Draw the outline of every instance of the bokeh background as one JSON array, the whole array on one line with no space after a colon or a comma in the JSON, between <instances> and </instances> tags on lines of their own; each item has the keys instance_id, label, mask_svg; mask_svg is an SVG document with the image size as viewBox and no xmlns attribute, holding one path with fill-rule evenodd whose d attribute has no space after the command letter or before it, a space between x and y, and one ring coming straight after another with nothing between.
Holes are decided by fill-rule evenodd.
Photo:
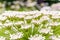
<instances>
[{"instance_id":1,"label":"bokeh background","mask_svg":"<svg viewBox=\"0 0 60 40\"><path fill-rule=\"evenodd\" d=\"M8 10L21 11L28 11L35 10L39 10L43 7L47 6L51 6L53 4L59 3L60 1L60 0L0 0L0 8L5 8L3 9Z\"/></svg>"}]
</instances>

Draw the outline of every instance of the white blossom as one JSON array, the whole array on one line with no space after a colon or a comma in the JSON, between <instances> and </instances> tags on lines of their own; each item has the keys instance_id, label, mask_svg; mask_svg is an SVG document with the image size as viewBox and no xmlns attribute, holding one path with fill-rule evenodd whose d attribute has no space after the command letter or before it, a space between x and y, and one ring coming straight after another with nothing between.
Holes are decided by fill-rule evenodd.
<instances>
[{"instance_id":1,"label":"white blossom","mask_svg":"<svg viewBox=\"0 0 60 40\"><path fill-rule=\"evenodd\" d=\"M3 21L7 19L7 17L0 15L0 20Z\"/></svg>"},{"instance_id":2,"label":"white blossom","mask_svg":"<svg viewBox=\"0 0 60 40\"><path fill-rule=\"evenodd\" d=\"M60 37L58 36L53 35L49 37L51 38L49 39L54 40L60 40Z\"/></svg>"},{"instance_id":3,"label":"white blossom","mask_svg":"<svg viewBox=\"0 0 60 40\"><path fill-rule=\"evenodd\" d=\"M40 24L40 21L38 20L32 20L32 23Z\"/></svg>"},{"instance_id":4,"label":"white blossom","mask_svg":"<svg viewBox=\"0 0 60 40\"><path fill-rule=\"evenodd\" d=\"M50 28L52 27L47 27L49 28L45 28L39 29L40 34L41 33L45 33L45 34L49 33L49 34L53 32L54 31Z\"/></svg>"},{"instance_id":5,"label":"white blossom","mask_svg":"<svg viewBox=\"0 0 60 40\"><path fill-rule=\"evenodd\" d=\"M45 16L41 17L41 20L49 20L49 17L48 16Z\"/></svg>"},{"instance_id":6,"label":"white blossom","mask_svg":"<svg viewBox=\"0 0 60 40\"><path fill-rule=\"evenodd\" d=\"M25 19L33 19L33 16L26 16Z\"/></svg>"},{"instance_id":7,"label":"white blossom","mask_svg":"<svg viewBox=\"0 0 60 40\"><path fill-rule=\"evenodd\" d=\"M23 21L19 21L14 23L15 25L19 25L25 23Z\"/></svg>"},{"instance_id":8,"label":"white blossom","mask_svg":"<svg viewBox=\"0 0 60 40\"><path fill-rule=\"evenodd\" d=\"M0 26L2 26L3 25L0 21Z\"/></svg>"},{"instance_id":9,"label":"white blossom","mask_svg":"<svg viewBox=\"0 0 60 40\"><path fill-rule=\"evenodd\" d=\"M20 9L20 5L16 5L15 8L15 10L19 10Z\"/></svg>"},{"instance_id":10,"label":"white blossom","mask_svg":"<svg viewBox=\"0 0 60 40\"><path fill-rule=\"evenodd\" d=\"M58 10L59 12L60 8L60 3L55 3L57 4L52 4L51 7L53 10Z\"/></svg>"},{"instance_id":11,"label":"white blossom","mask_svg":"<svg viewBox=\"0 0 60 40\"><path fill-rule=\"evenodd\" d=\"M47 6L42 8L41 7L41 11L51 11L51 7Z\"/></svg>"},{"instance_id":12,"label":"white blossom","mask_svg":"<svg viewBox=\"0 0 60 40\"><path fill-rule=\"evenodd\" d=\"M32 7L36 5L36 2L27 2L26 5L28 7Z\"/></svg>"},{"instance_id":13,"label":"white blossom","mask_svg":"<svg viewBox=\"0 0 60 40\"><path fill-rule=\"evenodd\" d=\"M60 23L58 22L52 22L48 24L52 26L56 26L60 25Z\"/></svg>"},{"instance_id":14,"label":"white blossom","mask_svg":"<svg viewBox=\"0 0 60 40\"><path fill-rule=\"evenodd\" d=\"M51 19L47 16L44 16L40 18L37 22L41 23L42 22L46 20L49 21Z\"/></svg>"},{"instance_id":15,"label":"white blossom","mask_svg":"<svg viewBox=\"0 0 60 40\"><path fill-rule=\"evenodd\" d=\"M11 33L7 30L6 29L4 33L6 34L8 34Z\"/></svg>"},{"instance_id":16,"label":"white blossom","mask_svg":"<svg viewBox=\"0 0 60 40\"><path fill-rule=\"evenodd\" d=\"M5 40L5 37L0 36L0 40Z\"/></svg>"},{"instance_id":17,"label":"white blossom","mask_svg":"<svg viewBox=\"0 0 60 40\"><path fill-rule=\"evenodd\" d=\"M23 18L26 16L24 15L16 15L16 17Z\"/></svg>"},{"instance_id":18,"label":"white blossom","mask_svg":"<svg viewBox=\"0 0 60 40\"><path fill-rule=\"evenodd\" d=\"M18 32L15 34L10 34L10 39L14 40L15 39L22 38L23 37L23 33L22 32Z\"/></svg>"},{"instance_id":19,"label":"white blossom","mask_svg":"<svg viewBox=\"0 0 60 40\"><path fill-rule=\"evenodd\" d=\"M11 22L7 23L5 23L4 26L12 26L14 24Z\"/></svg>"},{"instance_id":20,"label":"white blossom","mask_svg":"<svg viewBox=\"0 0 60 40\"><path fill-rule=\"evenodd\" d=\"M38 16L42 16L40 15L42 14L37 12L37 14L33 15L33 18L37 18Z\"/></svg>"},{"instance_id":21,"label":"white blossom","mask_svg":"<svg viewBox=\"0 0 60 40\"><path fill-rule=\"evenodd\" d=\"M52 18L56 18L54 19L60 18L60 16L55 14L55 15L52 16Z\"/></svg>"},{"instance_id":22,"label":"white blossom","mask_svg":"<svg viewBox=\"0 0 60 40\"><path fill-rule=\"evenodd\" d=\"M11 21L7 20L6 19L6 23L9 23Z\"/></svg>"},{"instance_id":23,"label":"white blossom","mask_svg":"<svg viewBox=\"0 0 60 40\"><path fill-rule=\"evenodd\" d=\"M26 25L21 25L21 29L27 29L31 27L31 25L25 24Z\"/></svg>"},{"instance_id":24,"label":"white blossom","mask_svg":"<svg viewBox=\"0 0 60 40\"><path fill-rule=\"evenodd\" d=\"M12 4L11 9L15 9L15 5L13 5Z\"/></svg>"},{"instance_id":25,"label":"white blossom","mask_svg":"<svg viewBox=\"0 0 60 40\"><path fill-rule=\"evenodd\" d=\"M37 35L32 36L29 38L27 39L32 40L46 40L44 39L46 38L41 35L35 34Z\"/></svg>"}]
</instances>

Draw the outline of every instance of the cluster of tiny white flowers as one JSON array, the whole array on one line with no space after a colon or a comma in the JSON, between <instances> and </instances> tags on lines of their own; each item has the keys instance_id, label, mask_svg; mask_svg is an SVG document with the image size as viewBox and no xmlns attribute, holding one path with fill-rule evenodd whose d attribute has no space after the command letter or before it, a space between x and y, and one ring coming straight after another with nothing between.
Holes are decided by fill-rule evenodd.
<instances>
[{"instance_id":1,"label":"cluster of tiny white flowers","mask_svg":"<svg viewBox=\"0 0 60 40\"><path fill-rule=\"evenodd\" d=\"M19 21L15 23L9 22L9 19L8 22L7 22L6 18L7 20L7 15L8 17L12 17L16 16L14 17L24 18L25 20L28 19L32 19L37 17L41 15L41 14L45 14L48 13L49 16L49 12L43 13L42 11L33 11L27 12L23 12L11 11L6 11L1 15L0 16L0 20L6 20L7 23L6 23L3 25L7 26L15 24L21 24L22 22L19 22ZM32 23L40 23L45 20L52 20L47 16L45 15L38 20L32 20ZM57 18L55 17L59 18L59 14L58 16L59 12L58 13L56 17L54 15L55 15L55 11L53 15L52 12L53 13L51 10L50 14L51 13L53 19L54 17ZM54 22L56 23L53 23L52 22L48 24L53 25L59 25L60 23L56 22L58 23ZM27 14L28 13L31 15L33 16L26 16ZM25 22L23 22L23 23L24 23Z\"/></svg>"},{"instance_id":2,"label":"cluster of tiny white flowers","mask_svg":"<svg viewBox=\"0 0 60 40\"><path fill-rule=\"evenodd\" d=\"M47 33L52 34L53 34L53 30L51 30L51 27L47 27L49 28L43 28L38 31L41 33L49 34Z\"/></svg>"},{"instance_id":3,"label":"cluster of tiny white flowers","mask_svg":"<svg viewBox=\"0 0 60 40\"><path fill-rule=\"evenodd\" d=\"M31 27L31 25L29 25L25 24L27 25L22 25L21 28L23 29L27 29Z\"/></svg>"},{"instance_id":4,"label":"cluster of tiny white flowers","mask_svg":"<svg viewBox=\"0 0 60 40\"><path fill-rule=\"evenodd\" d=\"M51 22L53 23L49 23L49 25L54 26L60 25L60 22Z\"/></svg>"},{"instance_id":5,"label":"cluster of tiny white flowers","mask_svg":"<svg viewBox=\"0 0 60 40\"><path fill-rule=\"evenodd\" d=\"M10 34L10 39L12 40L16 39L21 38L23 37L23 33L21 32L19 32L15 34Z\"/></svg>"},{"instance_id":6,"label":"cluster of tiny white flowers","mask_svg":"<svg viewBox=\"0 0 60 40\"><path fill-rule=\"evenodd\" d=\"M36 25L38 24L39 26L38 30L37 31L42 34L49 34L52 35L54 34L53 31L55 31L51 28L52 26L57 26L60 25L60 22L53 22L53 20L52 19L54 19L55 17L58 19L60 16L59 16L60 14L59 14L60 12L58 11L55 13L54 11L50 11L50 12L47 11L44 11L42 12L42 11L30 11L31 12L5 11L3 14L0 15L0 19L1 21L0 21L0 26L2 26L2 27L0 27L0 28L3 28L3 27L6 28L6 27L11 27L11 29L13 29L13 31L17 32L16 34L14 33L14 34L10 34L10 32L8 31L7 30L4 32L5 34L10 34L10 38L11 40L14 40L19 38L22 38L23 37L23 33L20 32L18 32L17 28L18 29L17 25L20 26L19 29L25 30L26 29L26 30L30 28L32 28L32 33L35 27L35 23ZM45 37L42 36L42 35L38 35L37 34L28 38L29 40L45 40ZM21 21L19 20L15 22L15 21L11 21L8 19L9 18L11 17L12 18L12 17L17 17L17 20L18 18L22 19L23 18L23 20ZM47 20L48 22L47 24L45 24L46 28L43 28L43 26L44 24L42 23L43 21ZM30 20L31 19L31 22L28 25L27 20ZM49 18L49 14L52 15L52 19ZM60 40L60 38L56 38L56 40ZM5 23L2 23L2 21L5 21ZM55 38L54 39L51 38L52 40L55 40ZM58 16L56 17L55 14ZM39 16L40 18L38 19ZM56 14L57 12L58 14ZM42 17L40 17L42 15ZM41 24L43 25L41 26ZM35 19L35 18L37 18ZM40 29L40 28L42 28ZM44 13L45 12L45 13ZM54 13L54 14L53 13ZM42 14L43 14L43 15ZM14 19L13 19L14 20ZM15 28L16 27L16 28Z\"/></svg>"},{"instance_id":7,"label":"cluster of tiny white flowers","mask_svg":"<svg viewBox=\"0 0 60 40\"><path fill-rule=\"evenodd\" d=\"M0 36L0 40L5 40L5 37Z\"/></svg>"},{"instance_id":8,"label":"cluster of tiny white flowers","mask_svg":"<svg viewBox=\"0 0 60 40\"><path fill-rule=\"evenodd\" d=\"M31 34L31 38L30 36L29 40L46 40L44 39L46 38L41 35L35 34L37 35L32 36Z\"/></svg>"},{"instance_id":9,"label":"cluster of tiny white flowers","mask_svg":"<svg viewBox=\"0 0 60 40\"><path fill-rule=\"evenodd\" d=\"M60 8L60 3L55 3L57 4L52 4L51 7L53 10L58 10L59 12Z\"/></svg>"},{"instance_id":10,"label":"cluster of tiny white flowers","mask_svg":"<svg viewBox=\"0 0 60 40\"><path fill-rule=\"evenodd\" d=\"M49 37L51 38L49 39L54 40L60 40L60 36L57 36L53 35Z\"/></svg>"},{"instance_id":11,"label":"cluster of tiny white flowers","mask_svg":"<svg viewBox=\"0 0 60 40\"><path fill-rule=\"evenodd\" d=\"M4 33L6 34L8 34L11 33L7 30L6 29Z\"/></svg>"},{"instance_id":12,"label":"cluster of tiny white flowers","mask_svg":"<svg viewBox=\"0 0 60 40\"><path fill-rule=\"evenodd\" d=\"M0 14L0 20L6 20L7 18L8 17L2 16Z\"/></svg>"},{"instance_id":13,"label":"cluster of tiny white flowers","mask_svg":"<svg viewBox=\"0 0 60 40\"><path fill-rule=\"evenodd\" d=\"M28 7L32 7L36 5L36 2L27 2L26 5Z\"/></svg>"}]
</instances>

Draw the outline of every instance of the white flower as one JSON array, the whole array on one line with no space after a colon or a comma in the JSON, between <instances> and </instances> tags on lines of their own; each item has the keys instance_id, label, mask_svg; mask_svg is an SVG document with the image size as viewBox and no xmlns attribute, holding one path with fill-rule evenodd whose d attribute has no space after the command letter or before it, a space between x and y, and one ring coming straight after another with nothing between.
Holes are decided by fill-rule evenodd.
<instances>
[{"instance_id":1,"label":"white flower","mask_svg":"<svg viewBox=\"0 0 60 40\"><path fill-rule=\"evenodd\" d=\"M9 31L7 30L6 29L4 33L6 34L9 34Z\"/></svg>"},{"instance_id":2,"label":"white flower","mask_svg":"<svg viewBox=\"0 0 60 40\"><path fill-rule=\"evenodd\" d=\"M9 23L11 21L7 20L6 19L6 23Z\"/></svg>"},{"instance_id":3,"label":"white flower","mask_svg":"<svg viewBox=\"0 0 60 40\"><path fill-rule=\"evenodd\" d=\"M20 15L22 14L18 15L20 14L16 15L16 17L23 18L26 16L24 15Z\"/></svg>"},{"instance_id":4,"label":"white flower","mask_svg":"<svg viewBox=\"0 0 60 40\"><path fill-rule=\"evenodd\" d=\"M3 16L14 17L15 16L17 12L13 11L6 11L2 14Z\"/></svg>"},{"instance_id":5,"label":"white flower","mask_svg":"<svg viewBox=\"0 0 60 40\"><path fill-rule=\"evenodd\" d=\"M11 9L15 9L15 5L13 5L12 4Z\"/></svg>"},{"instance_id":6,"label":"white flower","mask_svg":"<svg viewBox=\"0 0 60 40\"><path fill-rule=\"evenodd\" d=\"M60 25L60 23L58 22L51 22L53 23L49 23L49 25L54 26Z\"/></svg>"},{"instance_id":7,"label":"white flower","mask_svg":"<svg viewBox=\"0 0 60 40\"><path fill-rule=\"evenodd\" d=\"M7 23L5 23L4 26L12 26L14 24L11 22Z\"/></svg>"},{"instance_id":8,"label":"white flower","mask_svg":"<svg viewBox=\"0 0 60 40\"><path fill-rule=\"evenodd\" d=\"M2 21L7 19L7 17L0 15L0 20L2 20Z\"/></svg>"},{"instance_id":9,"label":"white flower","mask_svg":"<svg viewBox=\"0 0 60 40\"><path fill-rule=\"evenodd\" d=\"M15 8L15 10L19 10L20 9L20 5L16 5Z\"/></svg>"},{"instance_id":10,"label":"white flower","mask_svg":"<svg viewBox=\"0 0 60 40\"><path fill-rule=\"evenodd\" d=\"M41 11L51 11L51 7L47 6L42 8L41 7Z\"/></svg>"},{"instance_id":11,"label":"white flower","mask_svg":"<svg viewBox=\"0 0 60 40\"><path fill-rule=\"evenodd\" d=\"M5 37L0 36L0 40L5 40Z\"/></svg>"},{"instance_id":12,"label":"white flower","mask_svg":"<svg viewBox=\"0 0 60 40\"><path fill-rule=\"evenodd\" d=\"M25 23L23 21L19 21L14 23L15 25L19 25Z\"/></svg>"},{"instance_id":13,"label":"white flower","mask_svg":"<svg viewBox=\"0 0 60 40\"><path fill-rule=\"evenodd\" d=\"M34 15L33 14L33 18L37 18L35 17L41 16L41 13L36 12L38 13Z\"/></svg>"},{"instance_id":14,"label":"white flower","mask_svg":"<svg viewBox=\"0 0 60 40\"><path fill-rule=\"evenodd\" d=\"M23 29L27 29L31 27L31 25L25 24L26 25L21 25L22 30Z\"/></svg>"},{"instance_id":15,"label":"white flower","mask_svg":"<svg viewBox=\"0 0 60 40\"><path fill-rule=\"evenodd\" d=\"M60 18L60 16L55 14L55 15L52 16L52 18L56 18L54 19L59 18Z\"/></svg>"},{"instance_id":16,"label":"white flower","mask_svg":"<svg viewBox=\"0 0 60 40\"><path fill-rule=\"evenodd\" d=\"M21 38L23 37L23 33L22 32L18 32L15 34L10 34L10 39L12 40L16 39Z\"/></svg>"},{"instance_id":17,"label":"white flower","mask_svg":"<svg viewBox=\"0 0 60 40\"><path fill-rule=\"evenodd\" d=\"M40 21L38 20L32 20L32 23L40 24Z\"/></svg>"},{"instance_id":18,"label":"white flower","mask_svg":"<svg viewBox=\"0 0 60 40\"><path fill-rule=\"evenodd\" d=\"M60 3L55 3L57 4L52 4L51 7L53 10L60 10Z\"/></svg>"},{"instance_id":19,"label":"white flower","mask_svg":"<svg viewBox=\"0 0 60 40\"><path fill-rule=\"evenodd\" d=\"M50 18L46 16L44 16L40 18L39 21L36 21L40 23L46 20L48 20L49 22Z\"/></svg>"},{"instance_id":20,"label":"white flower","mask_svg":"<svg viewBox=\"0 0 60 40\"><path fill-rule=\"evenodd\" d=\"M0 26L2 26L3 25L0 21Z\"/></svg>"},{"instance_id":21,"label":"white flower","mask_svg":"<svg viewBox=\"0 0 60 40\"><path fill-rule=\"evenodd\" d=\"M55 40L60 40L60 37L58 36L52 35L54 36L50 36L50 39Z\"/></svg>"},{"instance_id":22,"label":"white flower","mask_svg":"<svg viewBox=\"0 0 60 40\"><path fill-rule=\"evenodd\" d=\"M49 17L47 16L43 16L43 18L42 16L40 20L49 20Z\"/></svg>"},{"instance_id":23,"label":"white flower","mask_svg":"<svg viewBox=\"0 0 60 40\"><path fill-rule=\"evenodd\" d=\"M36 5L36 2L27 2L26 5L28 7L32 7Z\"/></svg>"},{"instance_id":24,"label":"white flower","mask_svg":"<svg viewBox=\"0 0 60 40\"><path fill-rule=\"evenodd\" d=\"M54 31L50 29L52 28L50 27L47 28L43 28L38 31L41 33L45 33L45 34L49 33L49 34L53 32Z\"/></svg>"},{"instance_id":25,"label":"white flower","mask_svg":"<svg viewBox=\"0 0 60 40\"><path fill-rule=\"evenodd\" d=\"M46 40L44 39L46 38L41 35L35 34L37 35L32 36L29 38L27 39L32 40Z\"/></svg>"},{"instance_id":26,"label":"white flower","mask_svg":"<svg viewBox=\"0 0 60 40\"><path fill-rule=\"evenodd\" d=\"M34 17L32 16L26 16L25 19L32 19Z\"/></svg>"}]
</instances>

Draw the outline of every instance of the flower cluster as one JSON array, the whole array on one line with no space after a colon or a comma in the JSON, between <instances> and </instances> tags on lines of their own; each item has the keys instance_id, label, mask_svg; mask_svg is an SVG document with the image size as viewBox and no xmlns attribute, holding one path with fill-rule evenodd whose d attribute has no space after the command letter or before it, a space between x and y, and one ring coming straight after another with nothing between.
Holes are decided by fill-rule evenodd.
<instances>
[{"instance_id":1,"label":"flower cluster","mask_svg":"<svg viewBox=\"0 0 60 40\"><path fill-rule=\"evenodd\" d=\"M60 37L56 35L60 35L60 12L58 11L34 11L26 12L22 11L24 12L12 11L6 11L0 15L0 40L51 40L49 39L54 40L60 40ZM56 15L56 13L57 13L57 14ZM52 36L53 35L55 36Z\"/></svg>"}]
</instances>

